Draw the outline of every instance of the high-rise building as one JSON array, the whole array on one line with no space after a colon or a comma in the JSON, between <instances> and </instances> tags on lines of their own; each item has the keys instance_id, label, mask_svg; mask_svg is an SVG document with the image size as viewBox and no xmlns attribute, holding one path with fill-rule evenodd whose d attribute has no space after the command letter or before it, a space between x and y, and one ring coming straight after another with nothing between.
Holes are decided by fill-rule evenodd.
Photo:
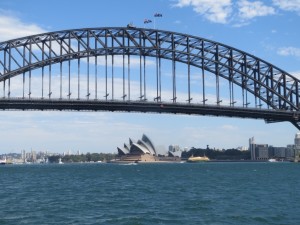
<instances>
[{"instance_id":1,"label":"high-rise building","mask_svg":"<svg viewBox=\"0 0 300 225\"><path fill-rule=\"evenodd\" d=\"M300 147L300 133L296 133L294 141L295 146L298 147L296 146Z\"/></svg>"},{"instance_id":2,"label":"high-rise building","mask_svg":"<svg viewBox=\"0 0 300 225\"><path fill-rule=\"evenodd\" d=\"M32 158L32 162L36 162L37 158L37 156L36 151L33 151L32 149L31 154Z\"/></svg>"},{"instance_id":3,"label":"high-rise building","mask_svg":"<svg viewBox=\"0 0 300 225\"><path fill-rule=\"evenodd\" d=\"M180 149L179 145L169 145L169 151L171 152L175 152L180 151Z\"/></svg>"},{"instance_id":4,"label":"high-rise building","mask_svg":"<svg viewBox=\"0 0 300 225\"><path fill-rule=\"evenodd\" d=\"M269 159L269 152L268 145L266 144L259 144L255 145L255 160L265 160Z\"/></svg>"},{"instance_id":5,"label":"high-rise building","mask_svg":"<svg viewBox=\"0 0 300 225\"><path fill-rule=\"evenodd\" d=\"M249 139L249 150L251 154L251 160L256 160L255 149L255 144L254 137L253 137Z\"/></svg>"},{"instance_id":6,"label":"high-rise building","mask_svg":"<svg viewBox=\"0 0 300 225\"><path fill-rule=\"evenodd\" d=\"M26 161L26 154L25 150L22 150L21 153L21 158L23 163L27 162Z\"/></svg>"},{"instance_id":7,"label":"high-rise building","mask_svg":"<svg viewBox=\"0 0 300 225\"><path fill-rule=\"evenodd\" d=\"M255 142L254 137L253 137L249 139L249 150L251 154L251 160L267 160L269 158L269 154L268 145L266 144L255 144Z\"/></svg>"},{"instance_id":8,"label":"high-rise building","mask_svg":"<svg viewBox=\"0 0 300 225\"><path fill-rule=\"evenodd\" d=\"M287 145L286 154L286 158L290 159L290 160L295 158L295 150L293 149L295 149L294 145Z\"/></svg>"},{"instance_id":9,"label":"high-rise building","mask_svg":"<svg viewBox=\"0 0 300 225\"><path fill-rule=\"evenodd\" d=\"M300 133L297 133L295 136L294 142L295 148L295 161L299 161L300 146Z\"/></svg>"},{"instance_id":10,"label":"high-rise building","mask_svg":"<svg viewBox=\"0 0 300 225\"><path fill-rule=\"evenodd\" d=\"M286 156L287 148L285 147L273 147L274 151L274 157L277 158L286 158Z\"/></svg>"}]
</instances>

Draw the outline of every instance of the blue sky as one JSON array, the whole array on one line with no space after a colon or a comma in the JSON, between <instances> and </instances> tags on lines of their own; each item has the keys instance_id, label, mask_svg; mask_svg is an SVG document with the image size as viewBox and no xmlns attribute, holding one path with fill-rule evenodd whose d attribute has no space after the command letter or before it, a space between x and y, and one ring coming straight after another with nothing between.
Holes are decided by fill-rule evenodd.
<instances>
[{"instance_id":1,"label":"blue sky","mask_svg":"<svg viewBox=\"0 0 300 225\"><path fill-rule=\"evenodd\" d=\"M45 32L76 28L97 27L125 26L131 22L138 27L156 28L184 33L202 37L223 43L237 48L257 56L273 64L295 76L300 77L300 32L299 28L300 18L300 0L282 0L254 1L214 0L113 0L107 1L89 0L79 3L75 1L63 1L53 0L49 2L43 2L35 0L0 0L0 42L15 38ZM176 115L167 115L132 113L119 113L99 112L95 113L77 112L16 112L0 112L1 138L0 153L19 152L23 149L41 151L47 150L51 152L77 151L88 152L116 152L116 147L128 142L128 138L139 139L145 132L156 145L166 147L170 144L176 144L182 147L205 147L228 148L242 146L248 146L248 139L254 135L257 143L266 143L277 146L283 146L293 143L294 135L298 130L291 124L287 122L283 123L267 124L262 120L237 119L218 117L211 117ZM144 19L154 20L153 14L157 12L162 13L163 17L150 24L144 25Z\"/></svg>"}]
</instances>

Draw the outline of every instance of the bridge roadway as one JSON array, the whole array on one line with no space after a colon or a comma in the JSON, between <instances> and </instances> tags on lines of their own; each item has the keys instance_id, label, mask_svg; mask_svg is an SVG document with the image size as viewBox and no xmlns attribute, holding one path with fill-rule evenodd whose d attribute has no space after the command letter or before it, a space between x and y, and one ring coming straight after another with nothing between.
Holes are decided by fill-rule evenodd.
<instances>
[{"instance_id":1,"label":"bridge roadway","mask_svg":"<svg viewBox=\"0 0 300 225\"><path fill-rule=\"evenodd\" d=\"M259 109L240 107L203 104L182 103L160 102L137 101L99 100L53 99L29 98L31 99L15 98L2 98L0 101L0 110L38 110L43 111L45 110L50 111L54 110L63 111L108 111L131 112L141 112L181 114L196 115L224 116L229 117L249 118L256 119L264 119L267 123L285 121L289 121L296 126L300 116L300 112L283 110L265 109Z\"/></svg>"}]
</instances>

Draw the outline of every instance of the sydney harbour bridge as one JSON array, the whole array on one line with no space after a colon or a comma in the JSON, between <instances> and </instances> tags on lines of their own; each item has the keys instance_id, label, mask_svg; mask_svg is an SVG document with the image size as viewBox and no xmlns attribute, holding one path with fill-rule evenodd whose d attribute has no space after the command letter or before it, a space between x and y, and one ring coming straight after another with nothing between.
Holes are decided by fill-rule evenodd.
<instances>
[{"instance_id":1,"label":"sydney harbour bridge","mask_svg":"<svg viewBox=\"0 0 300 225\"><path fill-rule=\"evenodd\" d=\"M0 42L0 110L60 110L93 111L146 112L203 115L264 119L267 123L289 121L300 130L299 91L299 80L283 70L255 56L235 48L214 41L191 35L161 30L130 27L110 27L66 30L41 34Z\"/></svg>"}]
</instances>

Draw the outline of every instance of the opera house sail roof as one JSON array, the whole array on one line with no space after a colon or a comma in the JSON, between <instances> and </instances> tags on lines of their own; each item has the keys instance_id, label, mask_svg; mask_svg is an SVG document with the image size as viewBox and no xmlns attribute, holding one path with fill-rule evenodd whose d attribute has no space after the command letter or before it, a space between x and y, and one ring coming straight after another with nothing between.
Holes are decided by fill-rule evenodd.
<instances>
[{"instance_id":1,"label":"opera house sail roof","mask_svg":"<svg viewBox=\"0 0 300 225\"><path fill-rule=\"evenodd\" d=\"M142 139L141 139L136 142L129 138L129 144L127 144L125 143L123 148L117 148L118 150L118 154L121 155L133 154L138 155L149 154L147 155L155 156L157 155L156 150L153 144L149 138L144 134L143 133Z\"/></svg>"}]
</instances>

